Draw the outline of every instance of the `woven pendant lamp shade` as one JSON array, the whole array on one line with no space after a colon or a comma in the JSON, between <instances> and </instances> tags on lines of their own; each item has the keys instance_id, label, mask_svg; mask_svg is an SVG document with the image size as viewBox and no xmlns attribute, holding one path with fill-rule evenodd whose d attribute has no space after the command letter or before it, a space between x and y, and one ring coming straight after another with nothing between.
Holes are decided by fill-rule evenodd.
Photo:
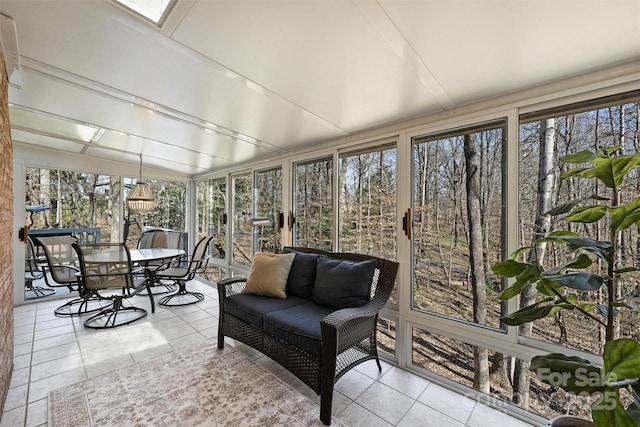
<instances>
[{"instance_id":1,"label":"woven pendant lamp shade","mask_svg":"<svg viewBox=\"0 0 640 427\"><path fill-rule=\"evenodd\" d=\"M128 210L146 212L152 210L155 205L155 201L152 192L142 179L142 155L140 155L140 178L135 186L128 194L126 202Z\"/></svg>"},{"instance_id":2,"label":"woven pendant lamp shade","mask_svg":"<svg viewBox=\"0 0 640 427\"><path fill-rule=\"evenodd\" d=\"M152 210L155 205L155 201L153 195L150 190L146 185L144 181L139 181L128 195L126 203L129 210L146 212Z\"/></svg>"}]
</instances>

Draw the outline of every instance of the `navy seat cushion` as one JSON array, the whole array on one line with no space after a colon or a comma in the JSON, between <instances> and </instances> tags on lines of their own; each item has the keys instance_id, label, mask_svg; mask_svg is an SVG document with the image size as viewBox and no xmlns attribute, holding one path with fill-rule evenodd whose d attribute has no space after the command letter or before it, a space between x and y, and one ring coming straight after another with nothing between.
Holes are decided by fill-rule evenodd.
<instances>
[{"instance_id":1,"label":"navy seat cushion","mask_svg":"<svg viewBox=\"0 0 640 427\"><path fill-rule=\"evenodd\" d=\"M330 308L320 306L312 302L308 302L305 304L269 313L265 316L264 323L264 331L313 355L320 358L322 351L320 321L334 310Z\"/></svg>"},{"instance_id":2,"label":"navy seat cushion","mask_svg":"<svg viewBox=\"0 0 640 427\"><path fill-rule=\"evenodd\" d=\"M263 328L263 318L265 314L270 312L289 308L298 305L308 303L308 300L299 297L293 296L284 299L259 295L240 293L229 297L224 300L224 311L246 322L254 325L259 328Z\"/></svg>"},{"instance_id":3,"label":"navy seat cushion","mask_svg":"<svg viewBox=\"0 0 640 427\"><path fill-rule=\"evenodd\" d=\"M287 295L294 295L311 300L313 295L313 288L316 277L316 267L319 254L307 253L299 252L285 246L282 253L294 253L295 255L289 274L286 286Z\"/></svg>"},{"instance_id":4,"label":"navy seat cushion","mask_svg":"<svg viewBox=\"0 0 640 427\"><path fill-rule=\"evenodd\" d=\"M357 262L330 258L325 256L319 256L317 262L316 279L313 291L313 301L320 305L336 309L359 307L367 303L370 298L371 283L377 263L373 260L366 260Z\"/></svg>"}]
</instances>

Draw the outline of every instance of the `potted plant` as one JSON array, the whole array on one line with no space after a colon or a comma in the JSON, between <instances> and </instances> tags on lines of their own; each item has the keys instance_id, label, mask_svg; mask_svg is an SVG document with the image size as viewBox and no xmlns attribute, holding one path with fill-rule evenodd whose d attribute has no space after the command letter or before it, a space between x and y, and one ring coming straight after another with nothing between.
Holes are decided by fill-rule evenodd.
<instances>
[{"instance_id":1,"label":"potted plant","mask_svg":"<svg viewBox=\"0 0 640 427\"><path fill-rule=\"evenodd\" d=\"M593 223L608 220L609 240L594 240L570 231L551 231L539 240L564 250L569 258L565 263L545 268L537 259L526 261L518 260L531 248L521 248L507 260L494 265L492 269L498 275L516 279L502 294L499 298L506 300L519 295L526 286L535 286L539 295L536 302L500 319L508 325L519 325L553 315L562 310L574 311L602 325L605 330L605 341L601 367L583 358L556 353L532 358L530 368L540 380L581 396L593 396L592 419L595 426L640 426L640 387L637 382L640 375L640 344L635 339L617 337L618 325L623 309L640 310L621 296L620 281L623 276L640 270L636 267L618 265L620 245L619 236L623 230L640 224L640 196L625 203L621 202L621 187L626 176L640 166L640 154L620 155L620 145L596 152L584 151L561 158L563 162L579 165L562 174L560 178L576 177L597 180L609 189L610 198L595 195L564 203L545 213L570 223ZM579 293L601 291L607 303L599 304L580 302ZM621 393L625 395L626 406L621 402Z\"/></svg>"}]
</instances>

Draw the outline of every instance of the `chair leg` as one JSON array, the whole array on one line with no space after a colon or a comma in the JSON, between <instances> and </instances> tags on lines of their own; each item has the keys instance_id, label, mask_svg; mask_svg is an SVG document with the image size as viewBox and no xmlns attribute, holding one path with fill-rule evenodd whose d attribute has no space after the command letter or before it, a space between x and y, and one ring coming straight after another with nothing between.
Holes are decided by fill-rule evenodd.
<instances>
[{"instance_id":1,"label":"chair leg","mask_svg":"<svg viewBox=\"0 0 640 427\"><path fill-rule=\"evenodd\" d=\"M70 316L86 314L102 311L111 307L113 302L101 299L93 292L82 292L80 297L71 300L54 310L54 313L59 316Z\"/></svg>"},{"instance_id":2,"label":"chair leg","mask_svg":"<svg viewBox=\"0 0 640 427\"><path fill-rule=\"evenodd\" d=\"M147 315L147 311L144 309L136 307L124 307L121 298L116 298L113 302L112 307L98 313L85 320L84 326L91 329L99 329L112 328L129 324L140 319L141 319ZM133 316L128 317L123 321L118 321L119 318L122 319L125 313L134 313Z\"/></svg>"},{"instance_id":3,"label":"chair leg","mask_svg":"<svg viewBox=\"0 0 640 427\"><path fill-rule=\"evenodd\" d=\"M159 299L159 304L165 306L181 306L185 305L194 304L204 300L204 294L197 292L193 292L186 290L186 282L182 280L177 280L176 283L178 286L178 290L176 293L163 297ZM172 302L175 297L176 300Z\"/></svg>"},{"instance_id":4,"label":"chair leg","mask_svg":"<svg viewBox=\"0 0 640 427\"><path fill-rule=\"evenodd\" d=\"M55 293L54 289L37 286L33 286L33 279L25 279L25 299L32 299L39 298L52 295ZM26 292L33 292L34 296L30 298L26 296Z\"/></svg>"}]
</instances>

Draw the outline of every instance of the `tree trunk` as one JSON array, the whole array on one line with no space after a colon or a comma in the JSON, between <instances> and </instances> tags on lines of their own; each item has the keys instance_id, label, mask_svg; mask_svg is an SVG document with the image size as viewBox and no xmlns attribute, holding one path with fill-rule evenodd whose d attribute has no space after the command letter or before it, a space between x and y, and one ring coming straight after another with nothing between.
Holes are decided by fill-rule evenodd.
<instances>
[{"instance_id":1,"label":"tree trunk","mask_svg":"<svg viewBox=\"0 0 640 427\"><path fill-rule=\"evenodd\" d=\"M538 200L534 234L532 238L533 249L530 253L530 261L537 259L541 264L544 259L546 242L535 243L535 241L547 233L551 225L549 217L544 215L551 207L551 197L554 185L554 175L552 169L554 157L555 139L554 119L548 119L540 123L540 151L538 177ZM529 404L530 375L529 371L530 361L518 359L515 365L514 374L513 403L528 410ZM520 299L520 307L524 307L534 303L537 296L537 291L534 285L527 285L522 291ZM533 329L532 323L525 323L519 327L520 336L531 336Z\"/></svg>"},{"instance_id":2,"label":"tree trunk","mask_svg":"<svg viewBox=\"0 0 640 427\"><path fill-rule=\"evenodd\" d=\"M487 320L486 297L486 285L482 241L482 224L480 218L480 182L478 174L479 170L479 160L475 145L475 138L471 135L464 135L464 147L466 171L467 203L467 213L469 224L469 246L472 288L473 292L473 320L475 324L485 325ZM489 395L490 388L488 358L488 352L485 348L474 347L474 388Z\"/></svg>"}]
</instances>

